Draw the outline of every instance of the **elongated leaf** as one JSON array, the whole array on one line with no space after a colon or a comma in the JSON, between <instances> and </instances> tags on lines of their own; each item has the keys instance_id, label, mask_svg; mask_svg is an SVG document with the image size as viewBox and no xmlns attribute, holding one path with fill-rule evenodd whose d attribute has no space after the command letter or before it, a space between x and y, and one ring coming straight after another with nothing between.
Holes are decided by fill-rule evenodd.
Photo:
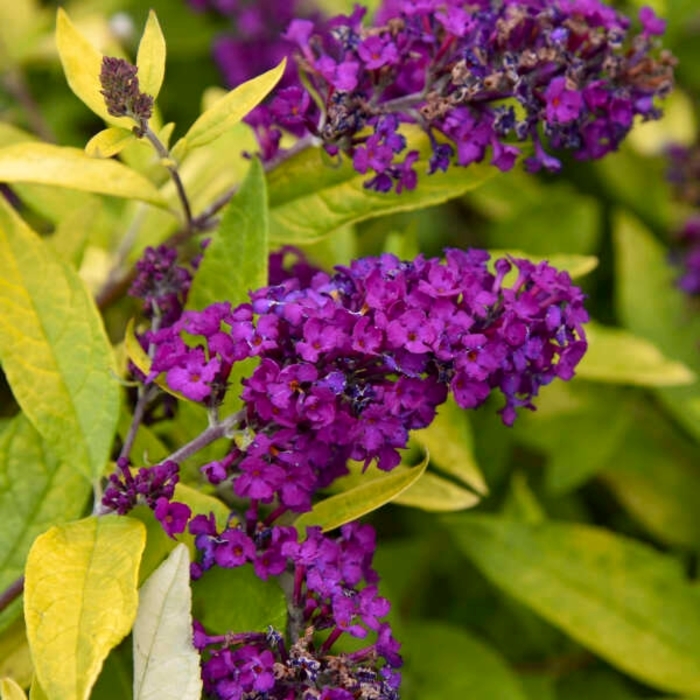
<instances>
[{"instance_id":1,"label":"elongated leaf","mask_svg":"<svg viewBox=\"0 0 700 700\"><path fill-rule=\"evenodd\" d=\"M3 590L22 574L27 554L34 539L52 525L59 524L80 517L91 491L89 482L76 470L70 460L59 461L26 418L21 414L14 418L0 435L0 542L0 590ZM4 627L16 611L14 607L0 615L0 630Z\"/></svg>"},{"instance_id":2,"label":"elongated leaf","mask_svg":"<svg viewBox=\"0 0 700 700\"><path fill-rule=\"evenodd\" d=\"M700 596L685 579L678 562L639 543L597 528L574 524L545 523L535 525L491 516L466 514L443 516L458 545L490 580L573 638L625 672L659 689L682 693L700 693Z\"/></svg>"},{"instance_id":3,"label":"elongated leaf","mask_svg":"<svg viewBox=\"0 0 700 700\"><path fill-rule=\"evenodd\" d=\"M138 610L133 631L134 669L134 699L139 700L158 698L164 700L200 700L202 686L199 665L199 656L192 643L191 595L189 569L189 558L187 548L181 544L176 547L165 562L151 575L139 592Z\"/></svg>"},{"instance_id":4,"label":"elongated leaf","mask_svg":"<svg viewBox=\"0 0 700 700\"><path fill-rule=\"evenodd\" d=\"M132 131L119 127L109 127L99 132L89 140L85 147L85 152L88 156L96 158L110 158L119 153L127 146L136 140L136 136Z\"/></svg>"},{"instance_id":5,"label":"elongated leaf","mask_svg":"<svg viewBox=\"0 0 700 700\"><path fill-rule=\"evenodd\" d=\"M80 33L63 9L59 7L57 14L56 27L56 43L59 55L68 84L77 97L91 110L109 124L129 129L134 126L134 122L126 117L113 117L108 113L101 91L99 76L101 71L103 55Z\"/></svg>"},{"instance_id":6,"label":"elongated leaf","mask_svg":"<svg viewBox=\"0 0 700 700\"><path fill-rule=\"evenodd\" d=\"M697 375L700 370L700 356L696 345L700 336L700 318L693 310L681 291L675 288L674 280L678 273L669 264L666 251L638 221L621 213L616 217L614 235L616 258L616 303L619 315L624 325L635 334L652 342L666 357L681 361ZM658 389L657 394L667 408L686 429L700 441L700 381L691 385Z\"/></svg>"},{"instance_id":7,"label":"elongated leaf","mask_svg":"<svg viewBox=\"0 0 700 700\"><path fill-rule=\"evenodd\" d=\"M451 397L447 402L439 407L435 419L429 427L414 432L413 437L431 454L431 461L443 471L458 479L482 495L488 494L488 487L473 454L473 437L467 413L458 407Z\"/></svg>"},{"instance_id":8,"label":"elongated leaf","mask_svg":"<svg viewBox=\"0 0 700 700\"><path fill-rule=\"evenodd\" d=\"M182 139L176 145L172 155L178 160L182 159L187 151L205 145L218 137L234 126L267 96L279 81L284 72L286 64L286 58L278 66L242 84L217 101L196 120Z\"/></svg>"},{"instance_id":9,"label":"elongated leaf","mask_svg":"<svg viewBox=\"0 0 700 700\"><path fill-rule=\"evenodd\" d=\"M94 230L94 224L100 213L100 204L98 198L90 197L83 205L76 208L60 220L53 233L47 240L50 245L63 261L79 269L89 240Z\"/></svg>"},{"instance_id":10,"label":"elongated leaf","mask_svg":"<svg viewBox=\"0 0 700 700\"><path fill-rule=\"evenodd\" d=\"M11 678L2 678L0 681L0 700L26 700L27 696L19 685Z\"/></svg>"},{"instance_id":11,"label":"elongated leaf","mask_svg":"<svg viewBox=\"0 0 700 700\"><path fill-rule=\"evenodd\" d=\"M666 358L654 344L627 331L621 329L605 327L598 324L590 323L585 326L589 347L576 371L577 375L583 378L596 381L644 386L672 386L693 384L696 379L695 374L680 362Z\"/></svg>"},{"instance_id":12,"label":"elongated leaf","mask_svg":"<svg viewBox=\"0 0 700 700\"><path fill-rule=\"evenodd\" d=\"M329 497L313 506L312 510L299 516L294 524L300 532L307 526L320 525L324 531L329 531L379 508L392 500L407 489L423 475L429 460L427 453L421 463L414 467L399 466L383 477L374 479L336 495Z\"/></svg>"},{"instance_id":13,"label":"elongated leaf","mask_svg":"<svg viewBox=\"0 0 700 700\"><path fill-rule=\"evenodd\" d=\"M248 292L267 285L268 245L268 231L269 227L265 178L260 161L255 158L239 191L226 208L219 229L208 246L193 281L188 297L187 308L200 310L214 302L229 301L235 306L248 300Z\"/></svg>"},{"instance_id":14,"label":"elongated leaf","mask_svg":"<svg viewBox=\"0 0 700 700\"><path fill-rule=\"evenodd\" d=\"M416 189L399 194L374 192L362 186L369 176L357 173L346 158L336 167L330 166L322 156L319 149L309 148L286 161L269 173L268 184L270 197L271 239L278 243L301 244L319 240L341 226L395 212L417 209L441 203L459 196L476 187L497 172L495 167L484 164L473 164L466 168L453 167L446 173L426 174L429 144L425 136L411 131L408 146L420 150L424 155L415 164L418 180Z\"/></svg>"},{"instance_id":15,"label":"elongated leaf","mask_svg":"<svg viewBox=\"0 0 700 700\"><path fill-rule=\"evenodd\" d=\"M462 510L473 507L481 501L480 496L427 470L417 481L392 501L396 504L414 507L433 512L448 512Z\"/></svg>"},{"instance_id":16,"label":"elongated leaf","mask_svg":"<svg viewBox=\"0 0 700 700\"><path fill-rule=\"evenodd\" d=\"M406 693L402 692L408 700L444 700L448 698L468 698L472 700L527 700L515 674L497 652L459 627L439 622L426 622L407 626L402 636L402 653L405 657Z\"/></svg>"},{"instance_id":17,"label":"elongated leaf","mask_svg":"<svg viewBox=\"0 0 700 700\"><path fill-rule=\"evenodd\" d=\"M113 355L99 315L83 283L72 269L56 260L50 249L19 218L8 205L0 201L0 258L3 262L3 274L0 278L0 360L15 397L32 423L58 457L69 460L72 466L90 479L101 475L109 452L118 420L120 392L114 377Z\"/></svg>"},{"instance_id":18,"label":"elongated leaf","mask_svg":"<svg viewBox=\"0 0 700 700\"><path fill-rule=\"evenodd\" d=\"M114 160L91 158L80 149L43 143L23 143L0 148L0 180L7 182L37 183L143 201L164 208L168 207L167 202L151 182L137 172Z\"/></svg>"},{"instance_id":19,"label":"elongated leaf","mask_svg":"<svg viewBox=\"0 0 700 700\"><path fill-rule=\"evenodd\" d=\"M106 656L130 631L136 615L138 602L137 581L140 560L145 544L145 529L141 522L125 517L109 516L100 518L90 518L51 529L36 540L28 556L25 589L25 614L28 638L38 679L47 696L54 700L87 700Z\"/></svg>"},{"instance_id":20,"label":"elongated leaf","mask_svg":"<svg viewBox=\"0 0 700 700\"><path fill-rule=\"evenodd\" d=\"M155 12L150 10L144 32L139 45L136 62L138 73L139 87L140 91L156 99L159 93L163 82L165 70L166 48L165 40Z\"/></svg>"}]
</instances>

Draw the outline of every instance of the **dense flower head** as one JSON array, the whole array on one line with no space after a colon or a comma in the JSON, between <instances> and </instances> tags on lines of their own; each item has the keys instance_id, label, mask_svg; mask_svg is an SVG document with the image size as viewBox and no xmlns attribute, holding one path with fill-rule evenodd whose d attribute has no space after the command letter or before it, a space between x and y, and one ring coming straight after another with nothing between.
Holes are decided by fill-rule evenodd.
<instances>
[{"instance_id":1,"label":"dense flower head","mask_svg":"<svg viewBox=\"0 0 700 700\"><path fill-rule=\"evenodd\" d=\"M101 70L99 78L108 113L116 117L126 116L134 119L137 123L135 130L139 135L143 135L143 131L152 114L153 106L153 97L141 92L137 75L138 69L123 59L110 57L103 57Z\"/></svg>"},{"instance_id":2,"label":"dense flower head","mask_svg":"<svg viewBox=\"0 0 700 700\"><path fill-rule=\"evenodd\" d=\"M192 564L195 579L214 564L231 568L253 563L258 576L266 580L270 575L286 577L289 582L289 627L286 635L271 628L267 633L208 634L199 623L195 623L194 643L203 655L202 672L205 692L217 698L265 697L270 700L287 700L293 698L344 698L367 697L390 700L398 698L399 674L395 669L402 664L398 645L385 620L391 604L377 592L378 577L372 566L376 534L371 526L351 523L342 527L338 537L328 537L317 527L307 528L306 538L301 541L294 527L259 528L251 537L238 527L228 527L219 533L212 517L196 516L190 526L197 548L202 554L201 562ZM332 647L344 633L368 641L360 650L346 654L332 654Z\"/></svg>"},{"instance_id":3,"label":"dense flower head","mask_svg":"<svg viewBox=\"0 0 700 700\"><path fill-rule=\"evenodd\" d=\"M103 495L102 506L123 516L136 506L141 504L150 507L168 535L172 536L184 531L191 515L190 507L171 500L174 494L175 486L179 480L179 466L174 462L168 461L148 467L143 467L133 474L129 468L127 460L121 458L117 463L117 470L109 476L108 485Z\"/></svg>"},{"instance_id":4,"label":"dense flower head","mask_svg":"<svg viewBox=\"0 0 700 700\"><path fill-rule=\"evenodd\" d=\"M157 248L148 247L136 264L136 276L129 289L129 296L142 299L144 315L150 320L157 317L160 328L171 325L181 316L192 281L192 274L188 268L177 264L177 251L173 248L162 245Z\"/></svg>"},{"instance_id":5,"label":"dense flower head","mask_svg":"<svg viewBox=\"0 0 700 700\"><path fill-rule=\"evenodd\" d=\"M462 408L478 408L495 388L506 398L500 415L507 425L514 423L517 408L534 408L532 401L541 387L557 378L569 380L585 351L583 295L566 274L543 263L535 264L523 259L499 259L491 272L486 251L449 249L444 260L419 258L406 263L391 255L361 259L330 274L318 271L305 286L295 276L251 293L251 302L232 309L228 303L217 303L199 312L186 311L173 326L146 335L155 350L149 381L163 373L168 386L188 398L212 407L221 402L233 364L251 357L260 362L243 384L244 415L239 426L247 438L235 442L225 460L204 467L204 474L216 485L231 477L234 494L255 504L276 502L285 509L301 512L310 508L312 494L346 472L348 459L389 470L397 466L411 430L427 427L450 391ZM505 285L505 277L513 269L515 280ZM309 270L301 265L306 283Z\"/></svg>"},{"instance_id":6,"label":"dense flower head","mask_svg":"<svg viewBox=\"0 0 700 700\"><path fill-rule=\"evenodd\" d=\"M315 22L305 18L291 20L283 38L295 44L298 72L304 82L286 83L258 124L257 134L265 141L264 155L271 158L282 128L300 136L302 125L334 154L341 150L351 157L356 171L370 174L365 186L380 191L411 189L417 184L414 164L419 155L401 134L410 123L427 134L432 150L427 171L445 170L452 162L464 167L491 154L491 163L502 170L511 169L523 150L513 142L529 141L535 147L525 162L527 170L558 170L562 164L543 147L571 150L578 159L599 158L616 148L631 128L634 118L658 119L655 98L666 94L672 87L674 58L656 47L665 25L647 6L640 11L641 32L632 34L629 20L598 1L551 0L384 0L370 25L364 24L366 10L358 5L352 14Z\"/></svg>"}]
</instances>

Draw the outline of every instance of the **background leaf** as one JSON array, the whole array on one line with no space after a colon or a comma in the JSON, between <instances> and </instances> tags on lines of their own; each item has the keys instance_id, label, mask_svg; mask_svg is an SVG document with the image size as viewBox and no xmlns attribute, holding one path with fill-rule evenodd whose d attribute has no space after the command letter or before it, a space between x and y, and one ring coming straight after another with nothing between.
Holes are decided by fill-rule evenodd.
<instances>
[{"instance_id":1,"label":"background leaf","mask_svg":"<svg viewBox=\"0 0 700 700\"><path fill-rule=\"evenodd\" d=\"M443 517L458 545L486 576L502 589L588 648L631 675L657 688L682 693L694 693L700 691L700 596L684 578L678 562L640 543L597 528L577 524L543 523L534 525L493 516L463 514Z\"/></svg>"},{"instance_id":2,"label":"background leaf","mask_svg":"<svg viewBox=\"0 0 700 700\"><path fill-rule=\"evenodd\" d=\"M158 698L164 700L199 700L202 688L199 664L199 656L192 643L191 599L188 550L184 545L178 545L163 564L153 573L139 591L139 604L133 632L134 666L134 699L139 700Z\"/></svg>"},{"instance_id":3,"label":"background leaf","mask_svg":"<svg viewBox=\"0 0 700 700\"><path fill-rule=\"evenodd\" d=\"M0 700L26 700L27 696L19 685L11 678L2 678L0 681Z\"/></svg>"},{"instance_id":4,"label":"background leaf","mask_svg":"<svg viewBox=\"0 0 700 700\"><path fill-rule=\"evenodd\" d=\"M6 203L0 202L0 258L5 266L0 282L0 360L15 397L35 427L58 457L70 461L74 468L90 479L101 475L113 440L119 413L120 390L115 378L113 355L98 313L83 284L72 269L56 260L50 249L18 218Z\"/></svg>"},{"instance_id":5,"label":"background leaf","mask_svg":"<svg viewBox=\"0 0 700 700\"><path fill-rule=\"evenodd\" d=\"M47 696L53 700L86 700L108 653L130 630L137 612L138 596L136 586L140 560L145 544L145 529L141 522L126 517L108 516L100 518L90 518L51 529L36 540L30 551L27 564L25 590L25 614L28 638L38 679Z\"/></svg>"},{"instance_id":6,"label":"background leaf","mask_svg":"<svg viewBox=\"0 0 700 700\"><path fill-rule=\"evenodd\" d=\"M422 150L423 156L414 165L419 178L415 190L396 193L379 193L364 188L363 184L369 177L356 172L346 157L339 165L331 166L325 161L319 148L308 148L287 160L269 173L268 184L270 197L271 237L274 242L297 245L318 240L341 226L386 214L428 207L459 196L476 187L494 174L495 167L485 164L471 164L468 168L453 167L446 173L440 172L426 176L429 144L426 136L411 129L407 148Z\"/></svg>"},{"instance_id":7,"label":"background leaf","mask_svg":"<svg viewBox=\"0 0 700 700\"><path fill-rule=\"evenodd\" d=\"M166 54L166 43L155 12L151 9L149 13L145 28L139 45L136 62L138 73L139 87L140 91L156 99L159 93L164 79Z\"/></svg>"}]
</instances>

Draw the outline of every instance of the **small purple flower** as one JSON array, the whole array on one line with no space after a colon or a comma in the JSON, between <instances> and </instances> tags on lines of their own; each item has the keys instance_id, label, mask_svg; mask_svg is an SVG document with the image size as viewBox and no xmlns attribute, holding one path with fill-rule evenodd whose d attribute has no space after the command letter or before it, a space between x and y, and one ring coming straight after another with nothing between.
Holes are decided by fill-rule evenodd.
<instances>
[{"instance_id":1,"label":"small purple flower","mask_svg":"<svg viewBox=\"0 0 700 700\"><path fill-rule=\"evenodd\" d=\"M154 513L155 517L161 524L166 533L171 537L184 532L191 515L191 509L185 504L177 502L170 502L166 497L160 497L156 502Z\"/></svg>"}]
</instances>

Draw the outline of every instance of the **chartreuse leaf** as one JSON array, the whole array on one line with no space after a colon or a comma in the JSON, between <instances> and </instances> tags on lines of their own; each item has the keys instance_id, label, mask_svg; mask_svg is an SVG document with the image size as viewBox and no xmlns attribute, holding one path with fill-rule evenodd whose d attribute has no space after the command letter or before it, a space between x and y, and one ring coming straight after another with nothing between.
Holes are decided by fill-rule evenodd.
<instances>
[{"instance_id":1,"label":"chartreuse leaf","mask_svg":"<svg viewBox=\"0 0 700 700\"><path fill-rule=\"evenodd\" d=\"M229 301L235 306L248 300L248 291L267 286L268 244L268 233L269 227L265 178L259 159L254 159L240 189L225 209L220 227L205 251L203 259L194 278L188 297L187 308L200 310L214 302Z\"/></svg>"},{"instance_id":2,"label":"chartreuse leaf","mask_svg":"<svg viewBox=\"0 0 700 700\"><path fill-rule=\"evenodd\" d=\"M120 152L137 138L133 131L120 127L109 127L97 133L89 140L85 147L85 153L89 156L95 158L110 158Z\"/></svg>"},{"instance_id":3,"label":"chartreuse leaf","mask_svg":"<svg viewBox=\"0 0 700 700\"><path fill-rule=\"evenodd\" d=\"M26 567L24 604L28 638L39 683L50 700L86 700L108 653L129 633L136 616L138 602L137 581L140 560L145 544L145 528L139 521L126 517L108 516L100 518L93 517L51 529L36 540L30 551Z\"/></svg>"},{"instance_id":4,"label":"chartreuse leaf","mask_svg":"<svg viewBox=\"0 0 700 700\"><path fill-rule=\"evenodd\" d=\"M115 378L113 353L94 302L73 269L57 260L51 250L12 210L9 205L0 200L0 258L3 262L3 273L0 279L0 360L14 395L27 416L56 455L91 480L101 475L113 440L119 413L120 390Z\"/></svg>"},{"instance_id":5,"label":"chartreuse leaf","mask_svg":"<svg viewBox=\"0 0 700 700\"><path fill-rule=\"evenodd\" d=\"M18 684L18 683L11 678L2 678L0 681L0 700L27 700L27 697L22 688Z\"/></svg>"},{"instance_id":6,"label":"chartreuse leaf","mask_svg":"<svg viewBox=\"0 0 700 700\"><path fill-rule=\"evenodd\" d=\"M115 160L91 158L80 149L44 143L23 143L0 148L0 180L7 182L23 182L44 184L142 201L164 208L168 207L166 200L151 182L135 171Z\"/></svg>"},{"instance_id":7,"label":"chartreuse leaf","mask_svg":"<svg viewBox=\"0 0 700 700\"><path fill-rule=\"evenodd\" d=\"M623 324L633 333L652 342L667 357L682 362L697 375L700 370L700 356L696 345L700 336L700 316L693 311L683 293L674 286L678 272L668 262L666 251L645 227L630 215L619 212L614 221L614 233L616 269L616 306ZM691 385L657 389L657 394L666 407L688 431L700 441L700 384L697 380Z\"/></svg>"},{"instance_id":8,"label":"chartreuse leaf","mask_svg":"<svg viewBox=\"0 0 700 700\"><path fill-rule=\"evenodd\" d=\"M695 374L680 362L666 358L654 344L629 332L622 329L607 327L594 323L587 323L586 330L588 349L576 370L577 376L594 381L645 386L672 386L692 384L697 380Z\"/></svg>"},{"instance_id":9,"label":"chartreuse leaf","mask_svg":"<svg viewBox=\"0 0 700 700\"><path fill-rule=\"evenodd\" d=\"M426 174L430 149L428 138L416 128L408 132L408 148L420 150L422 156L415 164L419 182L414 190L400 193L379 193L365 188L363 184L369 177L356 172L347 158L333 167L322 156L319 148L307 148L269 172L268 183L270 199L271 237L275 242L296 245L319 240L341 226L395 212L414 210L441 203L464 194L494 175L497 169L487 164L472 164L466 168L453 167L446 173Z\"/></svg>"},{"instance_id":10,"label":"chartreuse leaf","mask_svg":"<svg viewBox=\"0 0 700 700\"><path fill-rule=\"evenodd\" d=\"M106 122L112 125L130 129L134 126L134 121L126 117L114 117L108 113L101 90L101 84L99 78L102 66L103 55L80 33L63 9L59 7L57 14L56 27L56 43L60 60L69 86L74 93L85 105Z\"/></svg>"},{"instance_id":11,"label":"chartreuse leaf","mask_svg":"<svg viewBox=\"0 0 700 700\"><path fill-rule=\"evenodd\" d=\"M488 264L490 270L494 272L494 264L497 259L505 257L522 258L529 260L536 264L543 260L556 269L568 272L571 278L575 279L586 275L596 269L599 262L597 257L588 255L568 254L557 253L543 256L530 254L519 250L510 249L506 250L500 249L489 249L491 259ZM503 285L507 287L514 283L519 273L515 265L503 279Z\"/></svg>"},{"instance_id":12,"label":"chartreuse leaf","mask_svg":"<svg viewBox=\"0 0 700 700\"><path fill-rule=\"evenodd\" d=\"M156 99L160 91L163 82L165 70L166 48L165 40L155 12L150 10L143 34L138 49L136 63L138 70L139 87L140 91Z\"/></svg>"},{"instance_id":13,"label":"chartreuse leaf","mask_svg":"<svg viewBox=\"0 0 700 700\"><path fill-rule=\"evenodd\" d=\"M4 590L23 573L27 554L34 539L50 526L72 520L81 515L91 491L90 484L75 467L70 458L59 460L24 415L18 414L0 434L0 531L0 590ZM0 616L0 629L4 628L18 610L13 606Z\"/></svg>"},{"instance_id":14,"label":"chartreuse leaf","mask_svg":"<svg viewBox=\"0 0 700 700\"><path fill-rule=\"evenodd\" d=\"M201 578L193 582L193 613L209 632L217 634L265 631L271 626L277 629L285 629L287 625L287 604L284 592L275 577L264 581L257 577L252 567L246 566L233 569L226 569L219 567L212 568Z\"/></svg>"},{"instance_id":15,"label":"chartreuse leaf","mask_svg":"<svg viewBox=\"0 0 700 700\"><path fill-rule=\"evenodd\" d=\"M527 700L516 675L498 653L483 642L475 638L462 628L442 622L423 622L408 625L402 629L402 655L405 660L404 674L405 682L402 696L409 700L444 700L448 698L468 698L472 700Z\"/></svg>"},{"instance_id":16,"label":"chartreuse leaf","mask_svg":"<svg viewBox=\"0 0 700 700\"><path fill-rule=\"evenodd\" d=\"M29 696L30 700L51 700L43 689L35 675L33 678L32 683L30 689L30 694Z\"/></svg>"},{"instance_id":17,"label":"chartreuse leaf","mask_svg":"<svg viewBox=\"0 0 700 700\"><path fill-rule=\"evenodd\" d=\"M412 433L413 438L430 453L432 462L442 471L458 479L482 495L488 494L488 487L478 466L473 451L473 437L467 413L458 407L451 396L445 403L438 407L437 414L430 426Z\"/></svg>"},{"instance_id":18,"label":"chartreuse leaf","mask_svg":"<svg viewBox=\"0 0 700 700\"><path fill-rule=\"evenodd\" d=\"M192 643L191 595L188 552L185 545L179 544L165 562L152 574L139 591L138 611L133 630L134 682L134 700L154 698L165 700L199 700L202 690L202 683L199 666L199 656Z\"/></svg>"},{"instance_id":19,"label":"chartreuse leaf","mask_svg":"<svg viewBox=\"0 0 700 700\"><path fill-rule=\"evenodd\" d=\"M430 471L426 471L423 476L391 502L395 504L413 507L432 512L448 512L461 510L473 507L480 502L481 497L473 492L457 484L447 480Z\"/></svg>"},{"instance_id":20,"label":"chartreuse leaf","mask_svg":"<svg viewBox=\"0 0 700 700\"><path fill-rule=\"evenodd\" d=\"M100 213L100 201L94 197L89 197L83 205L77 207L59 221L50 237L46 239L49 244L62 260L73 266L74 268L79 269L89 240L94 229L94 224Z\"/></svg>"},{"instance_id":21,"label":"chartreuse leaf","mask_svg":"<svg viewBox=\"0 0 700 700\"><path fill-rule=\"evenodd\" d=\"M279 81L284 72L286 64L286 58L276 67L242 84L217 101L196 120L184 136L175 146L173 150L173 157L177 160L181 160L188 151L205 145L223 134L234 126L266 97Z\"/></svg>"},{"instance_id":22,"label":"chartreuse leaf","mask_svg":"<svg viewBox=\"0 0 700 700\"><path fill-rule=\"evenodd\" d=\"M306 526L321 526L324 531L329 531L380 508L406 490L422 476L430 458L427 453L419 465L412 467L400 465L384 476L363 482L347 490L316 503L310 511L299 516L293 524L301 532Z\"/></svg>"},{"instance_id":23,"label":"chartreuse leaf","mask_svg":"<svg viewBox=\"0 0 700 700\"><path fill-rule=\"evenodd\" d=\"M488 579L574 639L628 674L656 688L679 693L700 693L700 596L684 576L678 561L640 543L591 526L547 522L536 524L489 515L461 514L442 516L457 544Z\"/></svg>"}]
</instances>

